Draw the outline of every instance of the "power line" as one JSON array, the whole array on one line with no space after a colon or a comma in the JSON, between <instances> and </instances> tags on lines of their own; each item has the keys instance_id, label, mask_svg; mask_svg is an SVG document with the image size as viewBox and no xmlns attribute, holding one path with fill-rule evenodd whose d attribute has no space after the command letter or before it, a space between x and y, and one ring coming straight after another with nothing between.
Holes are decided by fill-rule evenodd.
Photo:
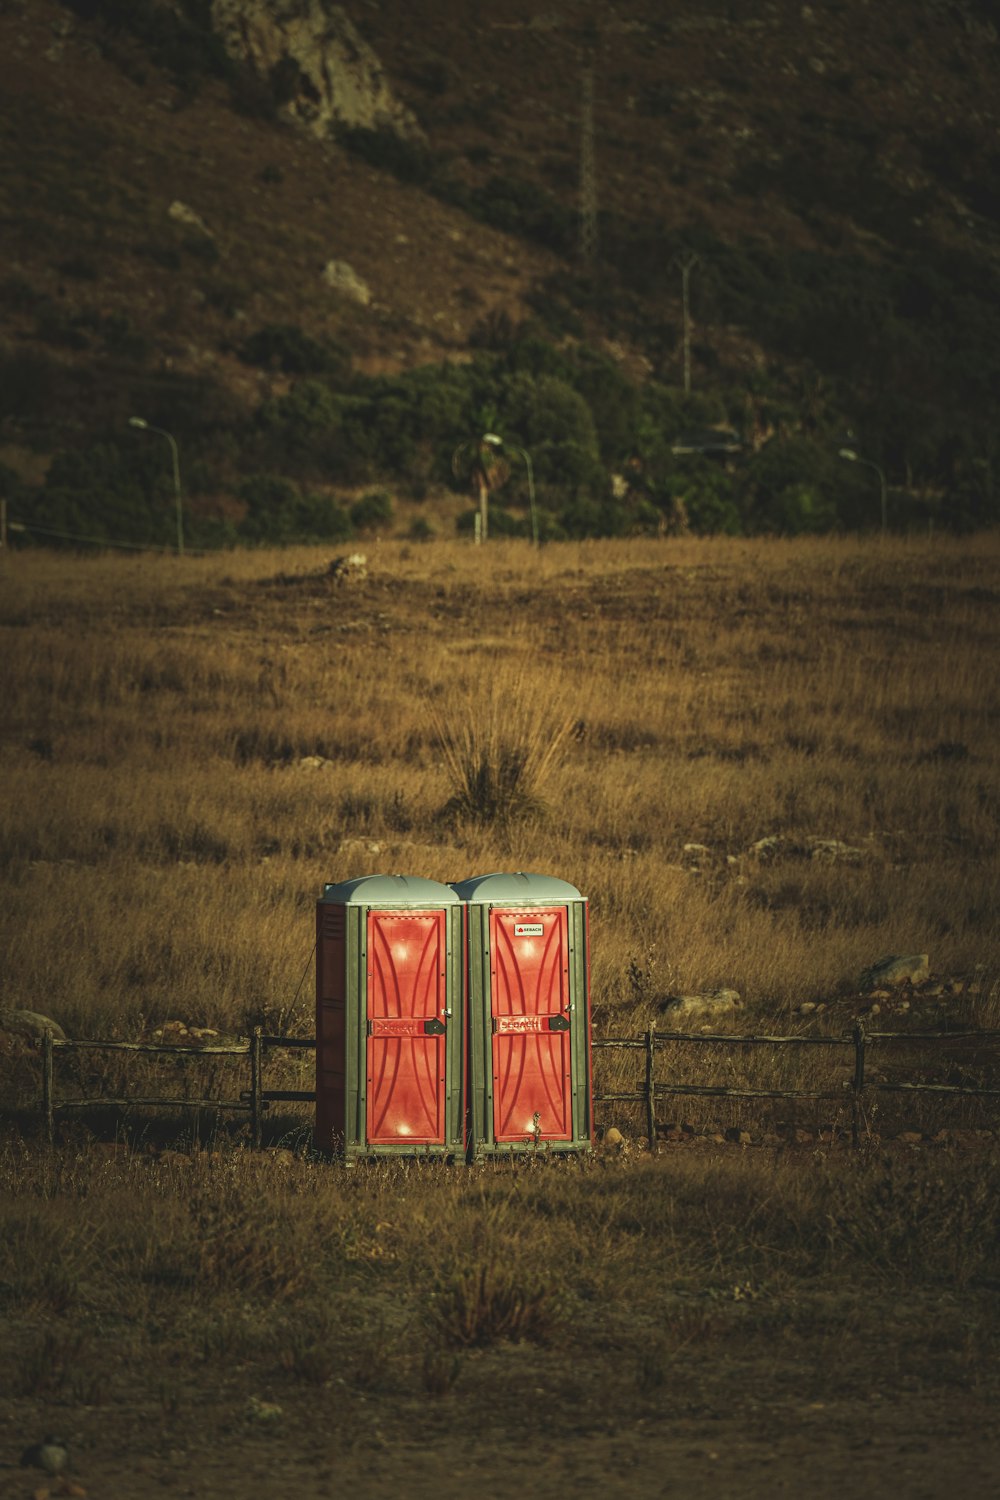
<instances>
[{"instance_id":1,"label":"power line","mask_svg":"<svg viewBox=\"0 0 1000 1500\"><path fill-rule=\"evenodd\" d=\"M154 543L119 541L50 529L27 523L8 521L8 532L27 532L61 539L85 542L102 547L114 547L147 551L158 551L172 553L176 550L173 547Z\"/></svg>"}]
</instances>

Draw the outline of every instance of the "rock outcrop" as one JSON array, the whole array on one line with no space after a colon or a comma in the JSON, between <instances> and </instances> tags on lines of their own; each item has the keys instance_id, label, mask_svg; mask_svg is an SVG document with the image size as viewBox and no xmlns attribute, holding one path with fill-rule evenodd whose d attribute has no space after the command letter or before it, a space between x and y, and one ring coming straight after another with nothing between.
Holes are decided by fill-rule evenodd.
<instances>
[{"instance_id":1,"label":"rock outcrop","mask_svg":"<svg viewBox=\"0 0 1000 1500\"><path fill-rule=\"evenodd\" d=\"M327 575L337 584L350 584L363 582L368 576L366 555L358 552L332 559L327 570Z\"/></svg>"},{"instance_id":2,"label":"rock outcrop","mask_svg":"<svg viewBox=\"0 0 1000 1500\"><path fill-rule=\"evenodd\" d=\"M42 1014L25 1009L11 1008L0 1008L0 1031L9 1032L31 1042L40 1042L48 1031L56 1041L66 1041L66 1035L62 1028L55 1020Z\"/></svg>"},{"instance_id":3,"label":"rock outcrop","mask_svg":"<svg viewBox=\"0 0 1000 1500\"><path fill-rule=\"evenodd\" d=\"M704 1019L733 1012L740 1007L741 999L739 992L728 988L722 988L711 992L668 996L659 1002L658 1010L670 1021L674 1022L693 1017Z\"/></svg>"},{"instance_id":4,"label":"rock outcrop","mask_svg":"<svg viewBox=\"0 0 1000 1500\"><path fill-rule=\"evenodd\" d=\"M180 200L174 200L168 208L168 217L172 220L182 224L211 240L215 238L212 232L198 213Z\"/></svg>"},{"instance_id":5,"label":"rock outcrop","mask_svg":"<svg viewBox=\"0 0 1000 1500\"><path fill-rule=\"evenodd\" d=\"M918 985L929 978L929 956L925 954L909 955L891 955L883 958L865 970L859 979L859 987L864 992L870 992L881 987L895 987L905 984Z\"/></svg>"},{"instance_id":6,"label":"rock outcrop","mask_svg":"<svg viewBox=\"0 0 1000 1500\"><path fill-rule=\"evenodd\" d=\"M394 96L377 55L361 36L341 7L326 0L212 0L212 25L231 57L246 63L271 86L283 115L325 138L333 127L384 129L409 138L421 135L414 115Z\"/></svg>"},{"instance_id":7,"label":"rock outcrop","mask_svg":"<svg viewBox=\"0 0 1000 1500\"><path fill-rule=\"evenodd\" d=\"M348 262L337 260L329 260L323 269L323 279L328 287L362 306L367 306L371 300L371 289Z\"/></svg>"}]
</instances>

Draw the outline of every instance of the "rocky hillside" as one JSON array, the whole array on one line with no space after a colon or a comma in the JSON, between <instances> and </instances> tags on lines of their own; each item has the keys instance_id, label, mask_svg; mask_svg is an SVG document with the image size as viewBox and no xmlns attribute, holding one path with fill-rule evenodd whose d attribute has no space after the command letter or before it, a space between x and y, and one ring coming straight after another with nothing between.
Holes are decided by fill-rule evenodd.
<instances>
[{"instance_id":1,"label":"rocky hillside","mask_svg":"<svg viewBox=\"0 0 1000 1500\"><path fill-rule=\"evenodd\" d=\"M420 433L439 447L489 415L521 442L571 444L588 452L573 494L599 506L615 472L644 472L654 510L690 490L642 428L735 427L748 455L784 444L779 492L812 487L794 514L839 522L814 463L788 458L787 443L852 443L886 472L900 517L954 502L971 522L992 517L1000 350L1000 40L989 0L914 0L891 8L857 0L812 7L780 0L764 5L626 0L615 6L498 0L485 11L449 0L81 0L3 0L0 10L5 266L0 281L0 460L9 492L37 497L38 484L80 496L82 453L92 489L125 467L139 489L152 482L122 433L133 413L174 430L185 445L187 486L221 506L255 472L354 489L411 475ZM383 433L338 468L301 430L372 427L372 383L471 360L478 372L438 432L424 406L405 454ZM504 358L506 370L568 384L590 413L533 432L488 359ZM592 77L594 257L581 256L580 177L584 75ZM745 495L739 477L712 487L720 525L753 530L762 517L759 482ZM691 398L683 391L682 263L689 267ZM448 466L423 456L422 487L445 484ZM315 384L308 413L287 404L303 381ZM339 405L317 418L327 390Z\"/></svg>"}]
</instances>

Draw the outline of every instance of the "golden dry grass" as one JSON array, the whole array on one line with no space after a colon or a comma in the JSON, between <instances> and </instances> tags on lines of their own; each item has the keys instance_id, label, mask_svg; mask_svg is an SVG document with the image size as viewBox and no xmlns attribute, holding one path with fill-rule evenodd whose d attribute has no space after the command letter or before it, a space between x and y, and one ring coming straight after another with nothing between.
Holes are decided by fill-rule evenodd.
<instances>
[{"instance_id":1,"label":"golden dry grass","mask_svg":"<svg viewBox=\"0 0 1000 1500\"><path fill-rule=\"evenodd\" d=\"M737 1026L787 1030L801 1001L830 1001L885 952L929 951L935 972L997 975L999 793L997 751L998 540L670 540L552 546L539 552L517 543L374 546L366 581L335 585L321 549L190 558L82 558L26 553L5 558L0 611L4 715L1 823L5 1003L52 1013L72 1035L129 1035L171 1017L236 1032L259 1020L301 1033L311 1030L312 905L323 883L382 870L452 881L500 867L547 871L572 881L591 899L594 999L600 1032L634 1032L654 1018L663 995L732 986L744 996ZM476 777L462 790L455 779L502 735L541 773L537 794L515 799L515 816L476 816ZM849 858L810 858L813 840L838 840L858 852ZM603 1055L604 1087L627 1083L631 1062ZM814 1063L782 1062L788 1087ZM771 858L751 846L766 836L785 841Z\"/></svg>"}]
</instances>

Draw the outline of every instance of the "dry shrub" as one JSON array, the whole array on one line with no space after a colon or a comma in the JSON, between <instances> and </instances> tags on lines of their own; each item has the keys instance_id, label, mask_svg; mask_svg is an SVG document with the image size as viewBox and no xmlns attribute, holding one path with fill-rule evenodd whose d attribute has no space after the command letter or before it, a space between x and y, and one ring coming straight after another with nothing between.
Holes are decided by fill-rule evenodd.
<instances>
[{"instance_id":1,"label":"dry shrub","mask_svg":"<svg viewBox=\"0 0 1000 1500\"><path fill-rule=\"evenodd\" d=\"M92 1226L81 1224L67 1201L57 1199L51 1202L24 1202L13 1204L4 1216L3 1232L0 1236L0 1297L22 1310L37 1314L66 1315L80 1305L93 1254L96 1235Z\"/></svg>"},{"instance_id":2,"label":"dry shrub","mask_svg":"<svg viewBox=\"0 0 1000 1500\"><path fill-rule=\"evenodd\" d=\"M286 1301L299 1296L310 1287L315 1270L315 1237L293 1230L279 1192L262 1190L253 1183L220 1184L210 1180L190 1199L191 1219L196 1238L196 1278L203 1293L224 1292L250 1297L263 1296L275 1301Z\"/></svg>"},{"instance_id":3,"label":"dry shrub","mask_svg":"<svg viewBox=\"0 0 1000 1500\"><path fill-rule=\"evenodd\" d=\"M434 1397L441 1397L449 1393L456 1383L463 1370L463 1360L460 1354L436 1341L431 1341L424 1349L421 1361L421 1376L423 1388L427 1395Z\"/></svg>"},{"instance_id":4,"label":"dry shrub","mask_svg":"<svg viewBox=\"0 0 1000 1500\"><path fill-rule=\"evenodd\" d=\"M91 1342L79 1329L47 1329L38 1335L16 1363L7 1368L7 1394L22 1397L55 1397L76 1394L75 1386L92 1353Z\"/></svg>"},{"instance_id":5,"label":"dry shrub","mask_svg":"<svg viewBox=\"0 0 1000 1500\"><path fill-rule=\"evenodd\" d=\"M942 1282L962 1287L982 1276L994 1280L1000 1270L1000 1159L991 1154L982 1158L954 1159L932 1165L917 1159L889 1159L868 1170L830 1178L829 1239L832 1258L837 1262L848 1256L885 1275L921 1281Z\"/></svg>"},{"instance_id":6,"label":"dry shrub","mask_svg":"<svg viewBox=\"0 0 1000 1500\"><path fill-rule=\"evenodd\" d=\"M465 692L449 691L442 702L432 708L432 726L453 792L445 812L469 822L503 827L546 810L545 789L565 751L574 718L562 709L546 683L529 677L523 669L491 675L487 683Z\"/></svg>"},{"instance_id":7,"label":"dry shrub","mask_svg":"<svg viewBox=\"0 0 1000 1500\"><path fill-rule=\"evenodd\" d=\"M561 1322L559 1299L551 1284L544 1283L539 1275L497 1259L491 1259L478 1265L467 1265L454 1271L437 1292L432 1313L432 1320L443 1340L457 1347L489 1347L502 1340L525 1341L542 1344L549 1342Z\"/></svg>"}]
</instances>

